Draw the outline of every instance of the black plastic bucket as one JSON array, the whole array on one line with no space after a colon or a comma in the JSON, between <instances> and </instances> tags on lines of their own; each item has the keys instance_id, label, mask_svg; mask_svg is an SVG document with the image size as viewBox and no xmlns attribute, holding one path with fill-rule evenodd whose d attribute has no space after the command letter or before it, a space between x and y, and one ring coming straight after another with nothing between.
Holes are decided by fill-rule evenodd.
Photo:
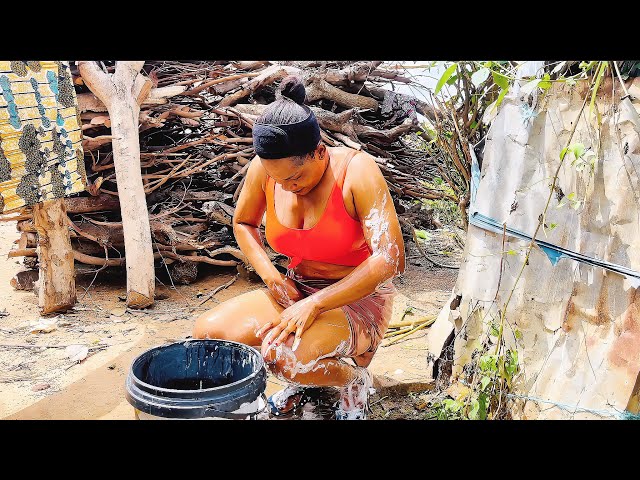
<instances>
[{"instance_id":1,"label":"black plastic bucket","mask_svg":"<svg viewBox=\"0 0 640 480\"><path fill-rule=\"evenodd\" d=\"M262 355L255 349L241 343L217 339L191 340L159 346L146 351L133 361L126 382L126 398L136 411L136 419L159 417L173 419L254 419L266 406L265 394L267 373Z\"/></svg>"}]
</instances>

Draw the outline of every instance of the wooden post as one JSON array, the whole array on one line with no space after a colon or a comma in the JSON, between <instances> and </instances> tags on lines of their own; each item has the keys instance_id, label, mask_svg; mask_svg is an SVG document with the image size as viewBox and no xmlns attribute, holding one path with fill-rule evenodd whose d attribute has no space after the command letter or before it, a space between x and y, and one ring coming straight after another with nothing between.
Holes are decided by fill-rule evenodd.
<instances>
[{"instance_id":1,"label":"wooden post","mask_svg":"<svg viewBox=\"0 0 640 480\"><path fill-rule=\"evenodd\" d=\"M75 305L76 297L74 259L71 245L65 205L63 199L55 199L33 205L33 218L37 234L37 250L39 261L39 305L42 315L60 311L66 311Z\"/></svg>"},{"instance_id":2,"label":"wooden post","mask_svg":"<svg viewBox=\"0 0 640 480\"><path fill-rule=\"evenodd\" d=\"M127 279L127 306L134 308L144 308L154 303L155 278L154 261L148 212L140 168L140 152L138 122L140 106L150 91L151 80L140 74L145 61L118 61L114 75L100 69L95 61L78 62L80 72L86 85L106 105L111 121L111 133L113 137L113 155L124 235Z\"/></svg>"}]
</instances>

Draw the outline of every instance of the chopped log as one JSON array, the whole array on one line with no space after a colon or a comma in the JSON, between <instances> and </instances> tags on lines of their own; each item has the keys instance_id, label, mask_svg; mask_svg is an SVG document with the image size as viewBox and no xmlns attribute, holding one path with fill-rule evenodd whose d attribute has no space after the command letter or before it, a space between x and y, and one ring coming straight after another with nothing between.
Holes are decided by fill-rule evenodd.
<instances>
[{"instance_id":1,"label":"chopped log","mask_svg":"<svg viewBox=\"0 0 640 480\"><path fill-rule=\"evenodd\" d=\"M400 125L388 130L379 130L372 127L355 124L354 128L359 139L365 140L376 140L383 143L392 143L398 140L402 136L412 132L419 131L420 127L409 123Z\"/></svg>"},{"instance_id":2,"label":"chopped log","mask_svg":"<svg viewBox=\"0 0 640 480\"><path fill-rule=\"evenodd\" d=\"M104 267L105 266L121 266L125 265L125 258L120 258L108 259L87 255L75 250L74 249L73 254L75 261L86 264Z\"/></svg>"},{"instance_id":3,"label":"chopped log","mask_svg":"<svg viewBox=\"0 0 640 480\"><path fill-rule=\"evenodd\" d=\"M186 90L186 86L174 86L159 87L150 89L148 97L142 102L142 105L160 105L168 103L168 98L181 94ZM107 112L108 110L104 103L92 93L82 93L77 94L78 110L80 112L92 111L95 112ZM139 88L143 88L142 84Z\"/></svg>"},{"instance_id":4,"label":"chopped log","mask_svg":"<svg viewBox=\"0 0 640 480\"><path fill-rule=\"evenodd\" d=\"M19 257L25 256L23 257L38 257L37 253L36 248L25 248L23 249L18 249L10 250L8 254L9 259L10 258Z\"/></svg>"},{"instance_id":5,"label":"chopped log","mask_svg":"<svg viewBox=\"0 0 640 480\"><path fill-rule=\"evenodd\" d=\"M416 110L421 114L432 122L436 122L436 117L434 111L434 107L426 102L420 100L414 97L416 104ZM368 89L374 96L380 100L383 100L385 95L389 92L389 90L377 87L373 87Z\"/></svg>"},{"instance_id":6,"label":"chopped log","mask_svg":"<svg viewBox=\"0 0 640 480\"><path fill-rule=\"evenodd\" d=\"M85 151L92 151L97 150L101 147L112 142L114 136L110 135L103 135L96 137L89 137L83 135L82 146Z\"/></svg>"},{"instance_id":7,"label":"chopped log","mask_svg":"<svg viewBox=\"0 0 640 480\"><path fill-rule=\"evenodd\" d=\"M231 226L232 224L232 220L235 210L234 208L220 202L214 201L204 203L201 209L204 212L208 215L208 219L224 225Z\"/></svg>"},{"instance_id":8,"label":"chopped log","mask_svg":"<svg viewBox=\"0 0 640 480\"><path fill-rule=\"evenodd\" d=\"M247 96L259 89L291 74L300 74L300 70L296 68L277 65L273 65L261 71L259 75L252 80L243 85L240 91L226 97L218 104L218 107L225 107L234 105Z\"/></svg>"},{"instance_id":9,"label":"chopped log","mask_svg":"<svg viewBox=\"0 0 640 480\"><path fill-rule=\"evenodd\" d=\"M325 99L333 101L339 105L348 108L353 108L368 109L374 111L378 110L378 101L372 98L346 92L332 85L322 78L317 76L312 76L308 81L307 85L306 102L313 102L321 99Z\"/></svg>"},{"instance_id":10,"label":"chopped log","mask_svg":"<svg viewBox=\"0 0 640 480\"><path fill-rule=\"evenodd\" d=\"M33 216L38 235L38 243L39 277L40 281L39 290L39 306L42 314L65 311L73 307L76 303L75 272L65 205L62 199L54 199L33 205Z\"/></svg>"},{"instance_id":11,"label":"chopped log","mask_svg":"<svg viewBox=\"0 0 640 480\"><path fill-rule=\"evenodd\" d=\"M14 289L19 290L25 290L29 291L34 289L34 284L38 279L39 272L36 270L27 270L23 271L17 272L15 276L10 280L10 284Z\"/></svg>"},{"instance_id":12,"label":"chopped log","mask_svg":"<svg viewBox=\"0 0 640 480\"><path fill-rule=\"evenodd\" d=\"M198 270L198 263L190 261L175 261L171 266L170 270L170 275L173 281L180 284L190 284L194 282L197 278Z\"/></svg>"},{"instance_id":13,"label":"chopped log","mask_svg":"<svg viewBox=\"0 0 640 480\"><path fill-rule=\"evenodd\" d=\"M65 198L64 202L68 213L85 213L103 211L118 211L120 208L119 198L104 194L97 196Z\"/></svg>"},{"instance_id":14,"label":"chopped log","mask_svg":"<svg viewBox=\"0 0 640 480\"><path fill-rule=\"evenodd\" d=\"M245 83L249 81L248 77L238 79L224 82L213 86L209 88L209 93L216 95L223 95L231 91L236 89Z\"/></svg>"},{"instance_id":15,"label":"chopped log","mask_svg":"<svg viewBox=\"0 0 640 480\"><path fill-rule=\"evenodd\" d=\"M235 63L234 64L235 68L239 70L243 70L247 71L254 70L261 68L266 65L269 65L270 61L240 61Z\"/></svg>"},{"instance_id":16,"label":"chopped log","mask_svg":"<svg viewBox=\"0 0 640 480\"><path fill-rule=\"evenodd\" d=\"M73 255L74 260L78 262L90 265L101 266L101 267L108 266L113 267L124 266L126 263L124 258L120 258L108 259L87 255L74 250ZM164 258L159 254L154 254L154 259L159 259ZM164 260L166 264L170 264L174 260Z\"/></svg>"},{"instance_id":17,"label":"chopped log","mask_svg":"<svg viewBox=\"0 0 640 480\"><path fill-rule=\"evenodd\" d=\"M173 252L166 251L162 253L162 255L176 260L208 263L209 264L219 266L236 266L238 262L231 260L217 260L206 256L186 255L179 255Z\"/></svg>"},{"instance_id":18,"label":"chopped log","mask_svg":"<svg viewBox=\"0 0 640 480\"><path fill-rule=\"evenodd\" d=\"M323 77L327 82L337 86L346 86L353 82L364 82L376 69L382 62L380 61L374 61L370 62L359 62L342 69L327 69L327 70Z\"/></svg>"},{"instance_id":19,"label":"chopped log","mask_svg":"<svg viewBox=\"0 0 640 480\"><path fill-rule=\"evenodd\" d=\"M36 232L36 229L33 223L32 219L28 220L24 220L18 221L16 226L18 231L21 232Z\"/></svg>"},{"instance_id":20,"label":"chopped log","mask_svg":"<svg viewBox=\"0 0 640 480\"><path fill-rule=\"evenodd\" d=\"M22 232L20 238L18 242L18 248L35 248L37 245L37 235L32 232Z\"/></svg>"},{"instance_id":21,"label":"chopped log","mask_svg":"<svg viewBox=\"0 0 640 480\"><path fill-rule=\"evenodd\" d=\"M135 82L145 62L117 61L115 74L109 74L102 71L95 62L82 61L78 63L80 72L87 86L106 105L112 123L113 145L113 153L125 240L125 247L130 259L126 264L127 274L127 305L132 308L143 308L154 304L155 275L149 219L144 190L140 173L140 147L137 122L140 107L136 102L142 88L134 89Z\"/></svg>"},{"instance_id":22,"label":"chopped log","mask_svg":"<svg viewBox=\"0 0 640 480\"><path fill-rule=\"evenodd\" d=\"M251 77L255 77L259 75L259 73L248 73L242 74L229 76L208 81L199 86L188 91L183 94L189 96L197 95L202 91L207 89L217 84L220 84L235 80L242 80Z\"/></svg>"}]
</instances>

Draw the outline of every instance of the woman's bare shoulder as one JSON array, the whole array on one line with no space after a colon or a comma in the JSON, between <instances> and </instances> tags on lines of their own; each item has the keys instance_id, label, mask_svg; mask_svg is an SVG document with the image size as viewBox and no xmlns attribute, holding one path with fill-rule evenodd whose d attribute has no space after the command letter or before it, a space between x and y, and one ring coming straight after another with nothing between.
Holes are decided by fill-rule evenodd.
<instances>
[{"instance_id":1,"label":"woman's bare shoulder","mask_svg":"<svg viewBox=\"0 0 640 480\"><path fill-rule=\"evenodd\" d=\"M259 183L264 191L265 187L267 175L266 170L265 170L259 157L255 156L250 162L249 167L247 171L247 180L245 181Z\"/></svg>"},{"instance_id":2,"label":"woman's bare shoulder","mask_svg":"<svg viewBox=\"0 0 640 480\"><path fill-rule=\"evenodd\" d=\"M364 183L369 183L368 181L378 181L384 178L376 161L374 156L364 151L360 151L353 156L348 165L345 177L345 185L347 182L351 183L357 179L362 179L367 181Z\"/></svg>"}]
</instances>

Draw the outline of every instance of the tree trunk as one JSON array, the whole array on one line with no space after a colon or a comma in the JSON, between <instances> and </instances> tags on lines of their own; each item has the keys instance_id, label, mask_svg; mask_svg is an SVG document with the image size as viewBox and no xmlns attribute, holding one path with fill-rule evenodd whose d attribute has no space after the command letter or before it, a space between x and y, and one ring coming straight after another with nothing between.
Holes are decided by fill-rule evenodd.
<instances>
[{"instance_id":1,"label":"tree trunk","mask_svg":"<svg viewBox=\"0 0 640 480\"><path fill-rule=\"evenodd\" d=\"M54 199L33 205L33 212L34 222L38 234L39 282L39 305L42 314L68 310L74 306L76 302L75 275L73 254L71 246L65 205L63 199Z\"/></svg>"},{"instance_id":2,"label":"tree trunk","mask_svg":"<svg viewBox=\"0 0 640 480\"><path fill-rule=\"evenodd\" d=\"M79 68L84 81L94 94L106 105L111 122L111 131L113 139L113 154L125 242L127 282L127 306L134 308L142 308L152 305L154 301L155 280L154 263L148 212L140 170L140 152L138 128L138 121L140 105L144 100L145 81L135 81L144 62L117 62L115 74L111 75L101 71L95 62L79 62Z\"/></svg>"}]
</instances>

